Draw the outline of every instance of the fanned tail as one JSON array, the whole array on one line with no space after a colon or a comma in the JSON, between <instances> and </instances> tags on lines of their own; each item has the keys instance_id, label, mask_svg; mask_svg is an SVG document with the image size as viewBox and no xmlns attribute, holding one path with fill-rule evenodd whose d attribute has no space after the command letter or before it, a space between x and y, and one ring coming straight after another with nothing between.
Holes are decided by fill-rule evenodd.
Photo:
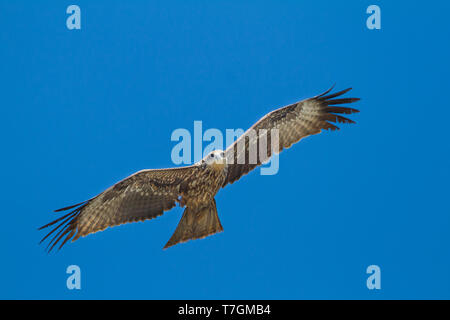
<instances>
[{"instance_id":1,"label":"fanned tail","mask_svg":"<svg viewBox=\"0 0 450 320\"><path fill-rule=\"evenodd\" d=\"M215 200L213 199L208 205L198 210L194 210L188 207L184 211L181 219L175 231L165 246L164 249L189 240L198 239L224 231L218 216Z\"/></svg>"}]
</instances>

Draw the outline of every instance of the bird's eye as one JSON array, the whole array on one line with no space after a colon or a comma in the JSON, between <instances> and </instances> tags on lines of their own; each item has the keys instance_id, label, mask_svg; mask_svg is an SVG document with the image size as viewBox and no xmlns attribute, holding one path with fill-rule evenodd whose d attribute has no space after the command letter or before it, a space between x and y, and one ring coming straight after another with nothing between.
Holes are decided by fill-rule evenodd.
<instances>
[{"instance_id":1,"label":"bird's eye","mask_svg":"<svg viewBox=\"0 0 450 320\"><path fill-rule=\"evenodd\" d=\"M209 157L212 158L215 156L212 154L211 153Z\"/></svg>"}]
</instances>

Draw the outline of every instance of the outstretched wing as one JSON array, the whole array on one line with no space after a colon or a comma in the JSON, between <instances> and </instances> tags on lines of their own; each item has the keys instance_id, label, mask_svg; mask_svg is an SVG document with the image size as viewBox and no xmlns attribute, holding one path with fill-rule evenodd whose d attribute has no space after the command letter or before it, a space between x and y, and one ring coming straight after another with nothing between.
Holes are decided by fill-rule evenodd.
<instances>
[{"instance_id":1,"label":"outstretched wing","mask_svg":"<svg viewBox=\"0 0 450 320\"><path fill-rule=\"evenodd\" d=\"M351 88L335 93L329 94L332 88L322 94L281 108L273 111L266 115L257 122L231 145L226 150L225 156L229 165L226 179L223 186L232 183L269 159L272 154L272 140L276 141L275 136L272 136L272 129L276 129L278 133L278 152L289 147L303 138L320 133L322 129L329 130L333 130L340 129L331 122L348 123L353 123L355 122L338 114L349 114L359 112L358 110L346 107L338 107L337 105L347 104L355 102L359 100L358 98L337 98L351 90ZM263 138L265 143L260 143ZM262 147L264 152L259 152Z\"/></svg>"},{"instance_id":2,"label":"outstretched wing","mask_svg":"<svg viewBox=\"0 0 450 320\"><path fill-rule=\"evenodd\" d=\"M74 241L83 236L114 226L126 223L152 219L175 206L188 181L196 176L198 168L193 166L178 168L140 171L124 179L90 200L68 207L56 210L56 212L69 210L73 210L39 229L46 228L58 224L40 241L42 242L51 235L54 236L47 246L50 252L58 242L63 239L59 249L70 239Z\"/></svg>"}]
</instances>

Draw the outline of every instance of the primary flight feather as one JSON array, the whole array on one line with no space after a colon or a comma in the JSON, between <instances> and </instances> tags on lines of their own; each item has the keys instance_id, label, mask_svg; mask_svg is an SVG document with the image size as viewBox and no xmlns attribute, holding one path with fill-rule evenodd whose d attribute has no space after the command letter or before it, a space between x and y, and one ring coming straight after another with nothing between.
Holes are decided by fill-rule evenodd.
<instances>
[{"instance_id":1,"label":"primary flight feather","mask_svg":"<svg viewBox=\"0 0 450 320\"><path fill-rule=\"evenodd\" d=\"M38 229L54 227L41 241L51 237L47 247L50 252L59 242L59 249L69 240L75 241L79 238L120 224L156 218L177 204L185 208L178 226L164 248L189 240L203 238L224 230L218 216L214 197L221 188L236 181L272 156L272 152L279 152L306 137L320 133L323 129L328 130L340 129L333 123L355 123L342 115L359 112L358 110L340 105L356 102L359 98L346 98L340 97L352 89L350 88L330 95L331 88L322 94L275 110L264 116L224 151L213 151L195 165L176 168L142 170L124 179L93 198L75 205L56 210L70 212ZM273 150L271 140L276 138L270 134L277 129L277 150ZM259 148L263 139L267 140L264 156L260 156ZM258 151L254 162L251 154L252 150Z\"/></svg>"}]
</instances>

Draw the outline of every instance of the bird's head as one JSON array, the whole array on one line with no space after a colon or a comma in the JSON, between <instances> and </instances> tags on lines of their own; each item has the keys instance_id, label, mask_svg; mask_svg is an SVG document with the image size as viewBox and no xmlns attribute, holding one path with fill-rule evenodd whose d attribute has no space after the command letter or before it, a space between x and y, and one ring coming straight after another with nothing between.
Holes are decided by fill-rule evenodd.
<instances>
[{"instance_id":1,"label":"bird's head","mask_svg":"<svg viewBox=\"0 0 450 320\"><path fill-rule=\"evenodd\" d=\"M224 151L220 150L214 150L202 159L202 163L206 164L205 165L217 170L221 170L225 167L226 163L226 160Z\"/></svg>"}]
</instances>

